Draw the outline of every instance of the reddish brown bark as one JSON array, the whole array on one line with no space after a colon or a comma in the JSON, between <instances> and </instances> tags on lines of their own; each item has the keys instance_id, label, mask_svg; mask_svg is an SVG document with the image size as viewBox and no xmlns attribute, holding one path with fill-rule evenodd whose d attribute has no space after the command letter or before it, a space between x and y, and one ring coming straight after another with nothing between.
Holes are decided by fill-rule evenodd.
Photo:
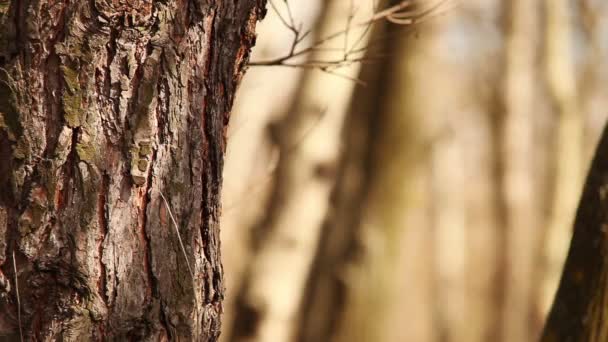
<instances>
[{"instance_id":1,"label":"reddish brown bark","mask_svg":"<svg viewBox=\"0 0 608 342\"><path fill-rule=\"evenodd\" d=\"M18 336L19 324L27 340L162 340L173 339L213 341L218 337L223 289L219 247L219 195L227 126L234 95L255 39L255 22L263 16L264 0L186 1L37 1L15 0L0 6L0 263L0 334ZM185 248L183 252L169 217L169 208L175 216ZM169 207L162 202L161 192L168 199ZM19 299L14 288L18 279Z\"/></svg>"}]
</instances>

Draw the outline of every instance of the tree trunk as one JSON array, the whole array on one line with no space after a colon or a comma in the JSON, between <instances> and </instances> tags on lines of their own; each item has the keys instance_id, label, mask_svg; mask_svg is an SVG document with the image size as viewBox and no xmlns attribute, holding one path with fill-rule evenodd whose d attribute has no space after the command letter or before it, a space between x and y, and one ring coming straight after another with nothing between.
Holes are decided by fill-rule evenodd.
<instances>
[{"instance_id":1,"label":"tree trunk","mask_svg":"<svg viewBox=\"0 0 608 342\"><path fill-rule=\"evenodd\" d=\"M542 285L538 287L539 295L537 299L540 313L545 315L555 295L571 234L571 227L584 176L583 168L587 161L583 162L584 140L584 119L580 106L580 98L576 80L576 74L572 33L573 25L571 1L566 0L545 0L545 51L544 55L546 68L545 77L556 114L556 122L553 154L554 182L550 213L544 239L543 258L544 268L541 274Z\"/></svg>"},{"instance_id":2,"label":"tree trunk","mask_svg":"<svg viewBox=\"0 0 608 342\"><path fill-rule=\"evenodd\" d=\"M420 112L411 111L412 103L421 98L415 82L410 83L420 69L412 68L412 58L421 44L407 37L407 28L385 25L377 25L370 39L372 48L367 51L368 60L387 55L381 62L365 64L359 77L365 84L356 87L343 132L343 152L338 169L338 177L314 269L311 275L298 341L433 341L431 297L432 266L430 220L428 213L431 198L429 188L429 135L427 118Z\"/></svg>"},{"instance_id":3,"label":"tree trunk","mask_svg":"<svg viewBox=\"0 0 608 342\"><path fill-rule=\"evenodd\" d=\"M606 225L606 181L608 174L608 163L605 155L608 150L608 129L605 125L603 134L595 151L595 156L588 174L574 222L574 232L558 290L548 317L542 337L542 342L559 341L605 341L608 336L608 328L604 316L606 291L608 283L606 276L606 252L608 248L605 241ZM608 27L601 18L608 10L607 3L581 0L578 3L583 32L588 43L582 73L576 85L580 96L580 109L584 113L585 127L584 138L585 160L587 156L588 145L597 139L598 135L596 131L606 122L606 108L605 85L608 80L604 60L608 54L608 50L603 43Z\"/></svg>"},{"instance_id":4,"label":"tree trunk","mask_svg":"<svg viewBox=\"0 0 608 342\"><path fill-rule=\"evenodd\" d=\"M247 62L257 20L263 16L264 0L188 1L83 1L70 4L64 1L13 1L0 7L0 185L0 333L32 340L176 340L215 341L218 337L223 290L218 233L219 202L226 128L234 94ZM172 226L173 216L179 227Z\"/></svg>"},{"instance_id":5,"label":"tree trunk","mask_svg":"<svg viewBox=\"0 0 608 342\"><path fill-rule=\"evenodd\" d=\"M608 337L608 325L604 316L606 305L606 290L608 286L606 255L608 248L605 240L606 228L608 221L606 214L608 207L606 192L608 185L608 160L605 156L608 149L608 130L605 129L589 172L580 202L574 226L574 234L558 291L546 324L542 339L543 342L560 341L580 341L593 342L606 341Z\"/></svg>"},{"instance_id":6,"label":"tree trunk","mask_svg":"<svg viewBox=\"0 0 608 342\"><path fill-rule=\"evenodd\" d=\"M543 202L540 172L543 154L538 147L542 131L538 131L538 121L542 112L538 102L542 95L538 88L539 78L536 61L538 57L537 46L540 40L539 18L541 13L539 1L515 0L504 3L505 15L505 60L503 85L504 89L504 115L501 119L499 132L501 160L504 165L501 176L501 181L505 218L505 235L504 276L508 283L502 296L502 313L501 341L531 341L535 324L534 298L535 276L540 271L537 267L544 220L541 209Z\"/></svg>"}]
</instances>

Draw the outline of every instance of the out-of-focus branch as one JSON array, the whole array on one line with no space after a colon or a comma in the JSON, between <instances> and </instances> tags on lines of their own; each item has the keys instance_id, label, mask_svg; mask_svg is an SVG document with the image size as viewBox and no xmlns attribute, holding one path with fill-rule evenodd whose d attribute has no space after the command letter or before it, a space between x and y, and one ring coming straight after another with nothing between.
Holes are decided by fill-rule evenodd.
<instances>
[{"instance_id":1,"label":"out-of-focus branch","mask_svg":"<svg viewBox=\"0 0 608 342\"><path fill-rule=\"evenodd\" d=\"M454 4L455 0L441 0L429 5L424 5L418 0L405 0L381 10L376 10L372 16L365 20L357 23L352 23L356 11L352 7L344 28L317 40L305 47L300 47L303 40L310 34L311 30L304 31L301 24L296 26L288 0L283 0L288 17L283 16L273 1L269 1L272 8L277 14L282 24L294 34L288 53L280 57L258 61L250 61L249 66L277 66L303 68L315 68L332 74L341 75L334 73L336 69L358 63L370 61L370 56L364 57L364 53L369 46L360 46L374 24L385 20L394 24L410 26L423 22L440 14L444 13L448 4ZM295 59L316 51L335 51L343 50L342 58L335 58L301 61ZM329 42L338 38L343 38L344 42L342 47L323 47ZM349 44L349 37L354 30L362 30L353 44Z\"/></svg>"}]
</instances>

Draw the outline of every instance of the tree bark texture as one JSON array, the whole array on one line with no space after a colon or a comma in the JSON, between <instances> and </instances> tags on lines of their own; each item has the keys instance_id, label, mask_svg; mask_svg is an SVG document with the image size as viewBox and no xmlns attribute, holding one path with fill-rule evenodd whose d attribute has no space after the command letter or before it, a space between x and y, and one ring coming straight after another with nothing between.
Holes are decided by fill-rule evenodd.
<instances>
[{"instance_id":1,"label":"tree bark texture","mask_svg":"<svg viewBox=\"0 0 608 342\"><path fill-rule=\"evenodd\" d=\"M264 15L264 0L186 1L14 1L0 5L0 294L0 333L17 338L21 329L26 340L174 340L215 341L219 334L223 287L219 248L219 204L226 128L234 95L255 39L255 22ZM175 217L180 234L172 226L171 215Z\"/></svg>"}]
</instances>

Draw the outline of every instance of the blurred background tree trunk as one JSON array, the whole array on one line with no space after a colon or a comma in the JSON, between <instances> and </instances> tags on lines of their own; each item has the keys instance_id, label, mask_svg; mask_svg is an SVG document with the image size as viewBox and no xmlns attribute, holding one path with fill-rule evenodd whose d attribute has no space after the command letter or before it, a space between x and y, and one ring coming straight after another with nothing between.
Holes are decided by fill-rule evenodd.
<instances>
[{"instance_id":1,"label":"blurred background tree trunk","mask_svg":"<svg viewBox=\"0 0 608 342\"><path fill-rule=\"evenodd\" d=\"M226 333L221 334L220 341L230 340L235 311L235 303L246 271L254 257L254 242L264 240L256 236L256 228L262 216L267 213L267 202L274 184L279 156L278 148L272 140L268 127L281 118L292 103L304 70L300 68L250 68L240 87L236 98L230 126L222 192L223 210L221 221L221 240L224 247L222 251L226 285L225 311L222 324ZM293 37L291 31L287 29L275 13L271 10L265 20L258 25L258 41L252 55L252 60L269 59L285 53ZM310 0L305 2L290 2L291 10L304 27L314 26L319 13L319 1ZM303 43L309 43L309 39L305 39Z\"/></svg>"},{"instance_id":2,"label":"blurred background tree trunk","mask_svg":"<svg viewBox=\"0 0 608 342\"><path fill-rule=\"evenodd\" d=\"M582 341L601 341L608 338L608 326L603 315L606 283L605 270L605 246L603 240L605 220L604 213L606 205L602 190L605 186L606 161L605 152L608 147L608 133L605 126L607 97L605 97L608 71L605 61L608 54L608 47L602 43L608 33L608 23L598 19L608 13L608 5L603 2L580 0L577 7L571 8L567 17L572 24L572 31L588 44L583 54L578 55L579 59L575 65L579 65L582 70L575 79L575 89L571 91L578 93L578 103L584 125L581 129L584 133L581 144L584 151L584 160L588 159L589 153L595 149L594 160L589 170L574 223L574 232L558 290L554 300L551 292L546 293L545 303L553 303L543 334L542 341L559 341L563 340ZM561 239L555 239L554 246L563 249L567 247L569 234L563 234ZM599 145L595 148L599 130L604 125L604 131ZM554 277L558 278L559 273L555 272ZM573 45L572 50L577 51Z\"/></svg>"},{"instance_id":3,"label":"blurred background tree trunk","mask_svg":"<svg viewBox=\"0 0 608 342\"><path fill-rule=\"evenodd\" d=\"M258 255L289 255L264 251L276 238L267 227L288 236L320 236L319 243L305 254L315 259L305 267L289 267L289 271L304 270L306 278L274 269L282 283L264 282L264 299L275 300L267 293L288 293L297 320L289 323L295 334L285 341L481 341L534 341L538 336L555 288L570 235L569 224L580 189L581 175L606 118L606 60L608 25L599 18L608 8L602 1L510 1L464 0L457 8L409 30L390 24L375 27L367 57L358 78L365 84L357 84L343 123L334 125L334 134L343 126L334 179L295 211L280 205L266 207L263 201L247 201L248 208L259 208L256 222L279 216L281 225L241 226L242 231L253 231L261 251L242 261L248 270L276 263L258 261ZM301 125L280 118L269 136L299 138L287 132L312 126L305 139L327 139L327 148L333 151L337 143L319 124ZM302 163L299 144L290 158L279 153L278 163L302 164L302 170L278 166L264 188L276 189L277 185L313 164ZM295 83L297 98L289 102L286 118L304 111L312 78L306 75ZM283 198L294 199L313 188L303 181L297 187L279 186ZM307 209L315 213L309 218L314 224L299 225ZM286 285L291 278L298 279L297 286ZM418 1L420 8L433 1ZM255 278L260 272L249 273L245 276ZM283 252L294 252L282 246Z\"/></svg>"},{"instance_id":4,"label":"blurred background tree trunk","mask_svg":"<svg viewBox=\"0 0 608 342\"><path fill-rule=\"evenodd\" d=\"M344 151L339 169L339 181L332 199L333 205L316 263L316 272L311 279L308 305L300 332L300 341L392 341L405 340L428 341L433 333L431 323L432 253L432 234L427 228L430 219L429 212L423 209L430 205L429 186L429 160L427 156L430 139L425 118L420 112L409 111L411 103L421 95L409 82L412 72L409 54L416 50L416 45L403 38L404 32L393 26L389 31L380 29L371 37L372 47L368 53L369 58L375 55L387 56L381 62L366 65L360 77L365 85L357 86L343 135Z\"/></svg>"},{"instance_id":5,"label":"blurred background tree trunk","mask_svg":"<svg viewBox=\"0 0 608 342\"><path fill-rule=\"evenodd\" d=\"M317 246L322 225L327 210L329 193L334 184L336 161L339 154L339 134L354 83L348 79L356 77L359 62L339 69L339 76L313 68L305 70L299 83L299 88L294 95L283 116L269 124L268 133L278 152L278 162L274 173L272 188L263 213L252 230L253 260L244 271L244 275L235 305L234 327L230 341L286 341L291 339L297 326L303 291ZM354 15L355 6L360 7L353 21L368 17L371 13L371 4L366 1L332 0L324 1L315 28L314 42L347 27L349 16ZM302 63L328 59L340 60L347 51L331 51L331 47L341 47L352 42L341 43L345 35L321 47L329 49L313 51ZM365 38L359 43L365 46Z\"/></svg>"},{"instance_id":6,"label":"blurred background tree trunk","mask_svg":"<svg viewBox=\"0 0 608 342\"><path fill-rule=\"evenodd\" d=\"M309 298L300 335L301 341L463 341L487 341L497 318L494 314L496 290L495 268L497 233L494 227L496 221L493 134L494 124L487 107L493 105L496 91L483 89L496 82L497 69L479 62L498 55L497 49L463 51L457 56L444 53L462 44L455 37L463 33L462 22L448 17L417 28L420 36L392 27L388 33L380 30L371 39L373 49L380 40L382 49L368 53L389 56L380 63L365 66L360 77L366 84L356 89L344 134L344 153L328 222L309 287ZM473 19L481 13L491 16L488 20L474 23L489 32L487 39L495 39L498 28L491 26L492 10L469 5L466 9ZM481 89L473 97L467 92L472 86ZM465 46L474 47L475 41L464 41ZM440 99L428 94L441 94Z\"/></svg>"},{"instance_id":7,"label":"blurred background tree trunk","mask_svg":"<svg viewBox=\"0 0 608 342\"><path fill-rule=\"evenodd\" d=\"M546 153L542 150L544 134L539 129L539 122L542 118L540 108L542 95L538 86L541 76L538 72L538 62L542 40L540 23L541 13L541 1L514 0L505 3L505 52L503 84L504 89L503 108L504 112L500 124L500 152L502 163L501 193L503 197L505 212L505 255L504 264L505 280L509 285L504 288L501 310L503 323L501 327L502 341L531 341L533 337L533 323L538 321L534 315L534 301L535 275L539 272L538 259L544 225L542 203L548 200L547 193L541 185L543 179L540 172Z\"/></svg>"},{"instance_id":8,"label":"blurred background tree trunk","mask_svg":"<svg viewBox=\"0 0 608 342\"><path fill-rule=\"evenodd\" d=\"M552 300L556 290L563 264L568 242L571 236L571 226L582 186L583 168L586 162L584 147L584 118L581 112L575 69L573 39L574 8L568 0L546 1L544 5L546 15L544 51L545 77L548 90L548 98L554 110L555 123L552 154L554 169L551 206L544 239L543 271L541 275L539 290L539 313L544 315Z\"/></svg>"}]
</instances>

